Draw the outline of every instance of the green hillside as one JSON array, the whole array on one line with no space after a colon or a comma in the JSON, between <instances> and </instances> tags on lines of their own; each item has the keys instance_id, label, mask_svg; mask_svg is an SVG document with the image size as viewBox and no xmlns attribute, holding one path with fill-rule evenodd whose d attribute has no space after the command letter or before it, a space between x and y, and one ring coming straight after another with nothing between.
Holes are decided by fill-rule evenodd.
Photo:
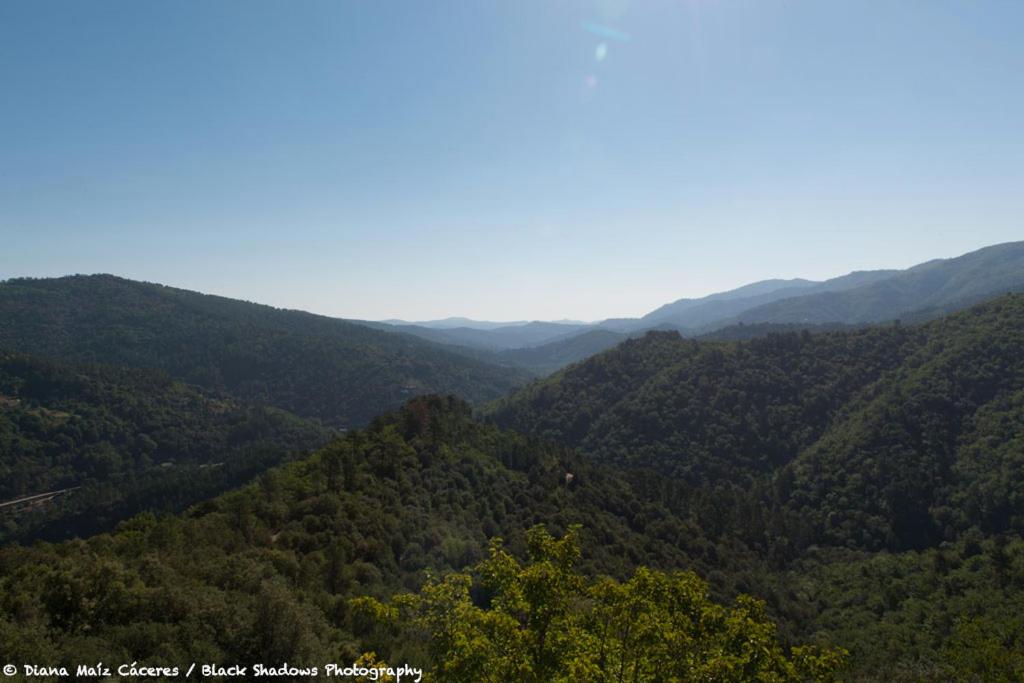
<instances>
[{"instance_id":1,"label":"green hillside","mask_svg":"<svg viewBox=\"0 0 1024 683\"><path fill-rule=\"evenodd\" d=\"M75 490L29 510L23 505L0 506L0 539L59 538L111 529L115 523L143 510L177 510L241 484L301 450L317 448L329 439L333 430L273 408L246 405L230 399L212 397L196 389L173 381L164 372L64 363L16 353L0 352L0 503L59 490Z\"/></svg>"},{"instance_id":2,"label":"green hillside","mask_svg":"<svg viewBox=\"0 0 1024 683\"><path fill-rule=\"evenodd\" d=\"M365 425L375 415L398 406L413 395L432 392L453 393L475 402L497 398L527 377L520 371L472 359L410 336L379 331L346 321L102 275L35 280L10 280L0 284L0 347L78 361L162 369L174 378L244 400L277 406L299 415L319 418L333 426Z\"/></svg>"},{"instance_id":3,"label":"green hillside","mask_svg":"<svg viewBox=\"0 0 1024 683\"><path fill-rule=\"evenodd\" d=\"M987 532L1024 531L1014 507L1023 488L1018 470L1024 359L1024 297L1014 294L920 326L889 326L840 332L775 334L743 342L697 342L668 333L651 333L530 386L493 406L493 419L500 424L575 447L593 459L668 474L679 495L701 502L707 490L741 510L754 495L773 513L759 528L744 523L743 528L771 539L781 527L790 544L830 543L873 550L922 548L955 538L974 525Z\"/></svg>"},{"instance_id":4,"label":"green hillside","mask_svg":"<svg viewBox=\"0 0 1024 683\"><path fill-rule=\"evenodd\" d=\"M525 530L540 522L560 534L576 523L584 526L581 571L625 577L640 563L663 569L690 567L711 571L701 556L714 556L698 529L661 504L645 502L631 484L613 471L581 461L576 454L472 421L469 406L455 399L423 398L357 432L350 432L310 458L273 470L242 490L204 502L182 517L140 516L122 525L115 533L62 544L0 548L0 650L17 659L73 662L92 655L111 662L123 656L153 662L183 659L210 661L295 661L314 657L328 661L352 661L362 649L361 628L351 615L347 599L360 595L382 596L419 587L429 570L460 569L484 559L489 539L501 535L516 554L525 551ZM391 644L387 655L401 654L401 644ZM733 553L729 560L738 568L745 560ZM736 590L719 583L717 596Z\"/></svg>"},{"instance_id":5,"label":"green hillside","mask_svg":"<svg viewBox=\"0 0 1024 683\"><path fill-rule=\"evenodd\" d=\"M184 661L263 662L350 662L369 648L386 661L436 668L458 666L443 654L444 634L392 632L385 612L369 619L358 596L383 599L411 589L429 604L465 580L455 576L438 585L427 575L466 569L470 580L490 581L488 544L503 537L511 558L533 558L520 571L503 559L499 565L544 590L600 591L575 594L559 637L599 633L592 620L601 614L623 620L634 608L667 625L632 643L630 661L665 661L668 638L692 638L694 667L731 661L736 668L714 680L744 680L747 665L789 668L782 657L805 662L796 642L849 648L848 680L947 680L959 672L1021 672L1024 644L1013 634L1023 591L1024 545L1016 536L997 541L970 537L929 553L875 554L838 548L811 549L780 565L765 547L746 542L739 530L708 527L675 499L660 500L654 483L590 461L574 452L473 421L469 406L453 399L424 398L337 440L311 457L270 471L250 486L199 504L182 516L133 518L115 532L80 541L0 549L0 650L17 660L74 663L84 658L174 664ZM579 524L582 556L572 567L578 578L555 579L536 552L536 523L559 536ZM468 628L517 615L475 591L452 607L491 610L462 623ZM634 603L651 589L678 595L677 602ZM728 633L763 644L766 659L737 646ZM574 652L597 667L597 653L582 639ZM524 620L516 637L533 638L535 622ZM630 643L619 631L613 643L619 652ZM681 622L695 608L708 620ZM708 598L734 604L733 611L707 603ZM742 592L765 599L766 606L737 596ZM655 681L657 676L640 668L637 680ZM557 610L556 592L539 604ZM806 673L790 680L831 680ZM592 582L600 574L626 583ZM978 659L976 646L995 659ZM707 588L686 570L708 579Z\"/></svg>"}]
</instances>

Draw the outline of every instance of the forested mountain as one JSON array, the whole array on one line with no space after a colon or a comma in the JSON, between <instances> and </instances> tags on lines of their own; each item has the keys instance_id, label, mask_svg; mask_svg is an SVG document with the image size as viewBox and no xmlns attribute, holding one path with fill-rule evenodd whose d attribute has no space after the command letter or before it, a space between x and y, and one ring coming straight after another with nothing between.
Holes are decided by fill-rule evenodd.
<instances>
[{"instance_id":1,"label":"forested mountain","mask_svg":"<svg viewBox=\"0 0 1024 683\"><path fill-rule=\"evenodd\" d=\"M1024 295L1010 295L916 327L897 325L811 334L807 331L778 333L739 342L694 341L669 333L649 333L532 385L492 407L495 422L579 448L585 456L650 475L654 499L670 502L710 537L733 536L784 572L782 583L815 604L791 618L852 649L863 663L883 668L885 661L906 663L905 680L931 680L910 659L964 643L994 661L1015 661L1013 674L983 675L977 680L1012 680L1024 672L1024 623L1019 616L1024 600L1021 504L1024 488Z\"/></svg>"},{"instance_id":2,"label":"forested mountain","mask_svg":"<svg viewBox=\"0 0 1024 683\"><path fill-rule=\"evenodd\" d=\"M133 517L113 533L51 545L0 548L0 650L18 659L75 662L91 652L101 660L350 661L366 650L472 680L474 667L460 668L443 656L445 638L473 637L482 663L507 639L537 639L536 624L507 606L519 598L488 583L501 566L512 588L522 582L566 598L552 637L601 637L595 619L619 620L639 609L660 634L707 645L691 666L729 660L734 681L763 665L783 680L813 680L804 652L823 652L821 681L841 658L836 651L792 648L801 642L850 650L845 680L1018 680L1024 673L1024 466L1024 295L1008 295L930 322L831 329L779 323L738 325L701 340L662 330L631 338L488 406L481 421L457 398L421 397L338 438L313 456L273 469L245 488L198 503L184 515ZM332 401L327 379L312 377L323 358L384 364L393 357L340 354L337 327L430 350L457 367L495 367L441 350L427 342L322 318L104 277L47 281L13 281L0 286L5 339L13 319L43 354L112 359L124 366L169 360L193 383L212 375L208 390L179 383L165 370L87 365L8 352L0 356L0 467L10 496L81 485L30 524L8 525L7 534L50 537L97 530L138 509L176 509L245 480L326 436L324 428L273 408L247 406L232 358L257 358L245 368L259 378L271 368L308 368L283 386L299 393L303 381ZM559 537L579 523L582 558L556 575L528 538L546 538L538 523ZM411 605L428 606L406 616L423 626L433 605L458 610L471 631L406 632L390 618ZM553 659L529 651L530 672L604 670L600 653L581 639L574 655ZM640 680L657 680L645 662L669 662L653 634L645 646L616 636L610 643ZM716 617L688 625L648 596L652 590ZM567 359L577 344L610 345L625 336L592 329L593 335L559 340ZM768 657L754 658L717 626L730 620ZM59 302L32 319L19 304L48 297ZM504 635L471 629L501 622ZM428 581L428 571L469 573ZM506 538L509 555L492 543ZM398 591L420 591L391 602Z\"/></svg>"},{"instance_id":3,"label":"forested mountain","mask_svg":"<svg viewBox=\"0 0 1024 683\"><path fill-rule=\"evenodd\" d=\"M346 321L103 275L42 279L18 279L0 283L0 347L72 360L161 369L177 379L247 401L266 403L337 426L359 425L419 393L452 392L472 401L493 400L528 377L521 371L475 359L407 335L384 332Z\"/></svg>"},{"instance_id":4,"label":"forested mountain","mask_svg":"<svg viewBox=\"0 0 1024 683\"><path fill-rule=\"evenodd\" d=\"M670 660L684 641L693 654L688 667L713 666L722 680L746 681L744 672L779 667L777 680L829 680L829 666L799 674L809 651L788 648L799 641L850 648L846 680L967 680L980 672L1010 677L1024 666L1019 630L1024 543L965 538L940 550L887 557L842 549L813 549L781 563L744 532L706 523L717 512L710 495L703 511L659 489L665 477L632 476L568 450L473 421L468 404L428 396L339 439L311 457L271 471L244 489L199 504L182 516L133 518L112 534L53 545L0 548L0 650L13 659L71 665L84 658L175 665L182 661L287 662L298 665L351 660L371 649L383 659L466 674L467 659L445 656L446 633L419 628L409 615L413 634L393 630L386 610L369 619L360 596L382 598L423 587L419 598L401 605L450 606L464 617L445 621L469 638L454 652L488 656L496 630L473 631L488 622L508 629L517 595L541 601L545 613L559 616L550 634L579 634L573 648L548 661L529 649L531 666L571 666L578 656L600 668L588 631L598 616L618 621L643 610L646 636L629 641L631 631L616 628L608 647L631 653L628 665ZM469 575L486 582L505 576L504 591L521 582L534 589L489 602L487 592L459 593L469 577L424 584L428 570L468 569L482 561ZM582 558L571 563L579 576L569 576L558 549L535 524L561 535L579 523ZM708 579L711 597L734 604L731 611L709 603L701 581L678 570L691 570ZM767 600L767 614L780 621L779 638L759 604L735 594L748 591ZM503 537L510 555L488 553L488 542ZM526 620L517 639L536 637L537 622ZM645 665L636 671L638 681L659 680ZM590 583L601 573L626 582ZM534 563L517 570L514 559L529 555Z\"/></svg>"},{"instance_id":5,"label":"forested mountain","mask_svg":"<svg viewBox=\"0 0 1024 683\"><path fill-rule=\"evenodd\" d=\"M931 309L938 313L952 311L1007 292L1024 290L1024 241L987 247L955 258L930 261L898 273L882 281L843 291L818 293L786 299L747 310L737 316L739 322L810 323L834 322L855 323L888 321L920 311Z\"/></svg>"},{"instance_id":6,"label":"forested mountain","mask_svg":"<svg viewBox=\"0 0 1024 683\"><path fill-rule=\"evenodd\" d=\"M918 333L912 328L891 326L855 332L815 334L804 332L773 334L738 343L690 340L672 332L650 332L514 393L493 406L493 418L502 425L576 447L601 460L657 469L696 485L770 471L790 459L823 432L832 416L859 390L902 362L908 338Z\"/></svg>"},{"instance_id":7,"label":"forested mountain","mask_svg":"<svg viewBox=\"0 0 1024 683\"><path fill-rule=\"evenodd\" d=\"M111 529L115 523L143 510L177 510L241 484L300 451L321 447L334 431L271 407L248 406L231 399L212 397L196 389L173 381L161 371L69 364L16 353L0 352L0 503L71 488L67 495L28 509L12 504L0 506L0 542L37 537L59 538Z\"/></svg>"},{"instance_id":8,"label":"forested mountain","mask_svg":"<svg viewBox=\"0 0 1024 683\"><path fill-rule=\"evenodd\" d=\"M956 538L975 525L987 533L1024 532L1024 524L1014 510L1024 487L1018 467L1024 381L1024 295L1011 295L920 326L894 325L840 332L773 334L743 342L699 342L670 333L650 333L523 389L493 408L496 423L576 447L600 461L656 470L691 488L680 496L698 495L694 491L717 490L723 498L742 499L753 491L776 507L775 525L791 525L784 535L799 546L825 542L872 550L924 548Z\"/></svg>"},{"instance_id":9,"label":"forested mountain","mask_svg":"<svg viewBox=\"0 0 1024 683\"><path fill-rule=\"evenodd\" d=\"M399 412L375 421L367 431L351 432L308 459L269 472L253 485L201 504L182 517L140 516L122 525L116 533L57 545L0 548L0 650L13 660L73 663L89 658L176 664L175 660L262 662L353 661L373 634L352 615L347 599L361 595L387 596L395 590L419 588L427 570L462 568L485 558L489 539L501 535L513 552L523 554L526 529L541 521L558 534L577 523L583 524L584 555L578 568L625 578L640 563L662 568L732 566L730 582L717 584L717 595L733 591L749 556L715 545L663 504L645 501L628 481L611 470L582 460L574 453L474 422L466 403L436 397L416 399ZM414 648L392 641L372 644L384 657L419 658Z\"/></svg>"}]
</instances>

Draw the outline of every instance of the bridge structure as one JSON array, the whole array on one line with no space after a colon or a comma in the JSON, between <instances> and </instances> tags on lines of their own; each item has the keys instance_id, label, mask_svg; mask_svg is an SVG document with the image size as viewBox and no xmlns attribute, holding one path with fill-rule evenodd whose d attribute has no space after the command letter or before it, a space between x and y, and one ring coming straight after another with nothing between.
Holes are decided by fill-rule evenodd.
<instances>
[{"instance_id":1,"label":"bridge structure","mask_svg":"<svg viewBox=\"0 0 1024 683\"><path fill-rule=\"evenodd\" d=\"M0 513L17 513L40 507L50 502L59 497L69 494L80 487L71 487L22 497L3 502L0 502Z\"/></svg>"}]
</instances>

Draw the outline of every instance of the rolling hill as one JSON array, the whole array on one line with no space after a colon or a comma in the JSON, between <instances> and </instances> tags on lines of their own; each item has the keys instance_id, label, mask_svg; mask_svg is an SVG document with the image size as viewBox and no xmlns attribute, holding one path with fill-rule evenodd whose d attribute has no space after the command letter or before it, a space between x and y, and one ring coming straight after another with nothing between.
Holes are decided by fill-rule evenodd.
<instances>
[{"instance_id":1,"label":"rolling hill","mask_svg":"<svg viewBox=\"0 0 1024 683\"><path fill-rule=\"evenodd\" d=\"M524 372L466 356L411 336L380 331L346 321L104 275L10 280L0 283L0 348L78 361L161 369L173 378L249 402L264 403L343 427L365 424L380 412L399 406L412 395L435 392L454 393L474 402L496 398L529 377Z\"/></svg>"}]
</instances>

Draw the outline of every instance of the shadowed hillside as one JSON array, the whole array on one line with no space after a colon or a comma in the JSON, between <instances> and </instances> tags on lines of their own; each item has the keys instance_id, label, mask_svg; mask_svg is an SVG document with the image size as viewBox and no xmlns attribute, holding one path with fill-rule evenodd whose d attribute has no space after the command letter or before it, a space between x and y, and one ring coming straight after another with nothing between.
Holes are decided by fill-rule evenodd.
<instances>
[{"instance_id":1,"label":"shadowed hillside","mask_svg":"<svg viewBox=\"0 0 1024 683\"><path fill-rule=\"evenodd\" d=\"M435 392L454 393L474 402L496 398L525 379L524 372L473 359L410 336L379 331L346 321L103 275L40 280L11 280L0 284L0 347L74 360L160 369L180 380L249 401L266 403L338 426L364 425L375 415L398 406L412 395Z\"/></svg>"},{"instance_id":2,"label":"shadowed hillside","mask_svg":"<svg viewBox=\"0 0 1024 683\"><path fill-rule=\"evenodd\" d=\"M334 432L316 422L298 418L276 408L247 405L232 399L219 398L174 381L163 372L60 362L0 351L0 503L62 490L68 493L34 506L11 504L0 508L0 542L12 539L61 538L110 530L117 522L143 510L174 511L242 484L297 452L322 446Z\"/></svg>"}]
</instances>

